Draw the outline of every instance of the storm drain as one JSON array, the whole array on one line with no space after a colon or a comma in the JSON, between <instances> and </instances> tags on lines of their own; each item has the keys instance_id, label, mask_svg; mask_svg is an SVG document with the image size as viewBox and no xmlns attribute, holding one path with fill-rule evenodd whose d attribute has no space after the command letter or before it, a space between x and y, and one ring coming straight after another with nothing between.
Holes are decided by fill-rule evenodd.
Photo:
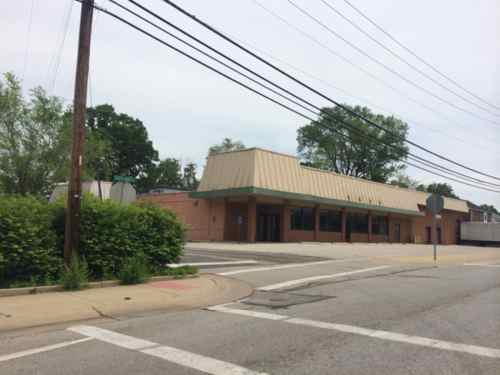
<instances>
[{"instance_id":1,"label":"storm drain","mask_svg":"<svg viewBox=\"0 0 500 375\"><path fill-rule=\"evenodd\" d=\"M335 298L334 296L316 295L305 295L293 293L266 291L256 291L253 295L241 302L248 305L263 306L270 308L284 308L296 305L312 303L328 299Z\"/></svg>"}]
</instances>

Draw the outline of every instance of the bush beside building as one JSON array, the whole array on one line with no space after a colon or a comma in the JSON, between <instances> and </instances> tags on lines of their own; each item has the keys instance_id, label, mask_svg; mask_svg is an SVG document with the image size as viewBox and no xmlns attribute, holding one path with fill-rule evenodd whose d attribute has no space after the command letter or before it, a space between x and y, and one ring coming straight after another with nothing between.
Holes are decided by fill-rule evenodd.
<instances>
[{"instance_id":1,"label":"bush beside building","mask_svg":"<svg viewBox=\"0 0 500 375\"><path fill-rule=\"evenodd\" d=\"M82 202L80 255L87 263L91 279L98 279L119 274L125 260L142 253L153 271L163 268L165 264L177 261L183 249L185 229L173 212L144 203L123 206L110 201L102 201L86 195ZM63 266L63 255L65 210L63 202L49 203L43 202L31 197L9 196L0 196L0 287L26 285L49 284L59 280Z\"/></svg>"}]
</instances>

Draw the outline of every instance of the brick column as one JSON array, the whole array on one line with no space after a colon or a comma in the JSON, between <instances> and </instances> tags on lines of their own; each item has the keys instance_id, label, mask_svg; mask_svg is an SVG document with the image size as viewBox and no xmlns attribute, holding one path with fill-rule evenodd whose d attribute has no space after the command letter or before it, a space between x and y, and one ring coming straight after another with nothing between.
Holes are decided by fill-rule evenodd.
<instances>
[{"instance_id":1,"label":"brick column","mask_svg":"<svg viewBox=\"0 0 500 375\"><path fill-rule=\"evenodd\" d=\"M256 197L254 196L250 196L248 200L248 213L247 238L248 242L255 242L256 240L256 214L257 216L256 207Z\"/></svg>"},{"instance_id":2,"label":"brick column","mask_svg":"<svg viewBox=\"0 0 500 375\"><path fill-rule=\"evenodd\" d=\"M288 242L288 233L290 225L290 220L289 209L286 203L281 207L280 229L281 231L280 236L282 238L280 238L282 242Z\"/></svg>"},{"instance_id":3,"label":"brick column","mask_svg":"<svg viewBox=\"0 0 500 375\"><path fill-rule=\"evenodd\" d=\"M226 241L230 240L229 239L229 231L231 215L229 208L229 203L228 198L224 198L224 208L225 212L224 219L223 238Z\"/></svg>"},{"instance_id":4,"label":"brick column","mask_svg":"<svg viewBox=\"0 0 500 375\"><path fill-rule=\"evenodd\" d=\"M345 208L342 208L341 211L341 232L342 242L346 242L347 240L346 232L347 222L347 213Z\"/></svg>"},{"instance_id":5,"label":"brick column","mask_svg":"<svg viewBox=\"0 0 500 375\"><path fill-rule=\"evenodd\" d=\"M370 210L368 213L368 242L371 242L372 240L372 213Z\"/></svg>"},{"instance_id":6,"label":"brick column","mask_svg":"<svg viewBox=\"0 0 500 375\"><path fill-rule=\"evenodd\" d=\"M313 210L314 222L314 241L319 241L319 224L320 218L319 214L320 208L319 210L319 205L315 205Z\"/></svg>"}]
</instances>

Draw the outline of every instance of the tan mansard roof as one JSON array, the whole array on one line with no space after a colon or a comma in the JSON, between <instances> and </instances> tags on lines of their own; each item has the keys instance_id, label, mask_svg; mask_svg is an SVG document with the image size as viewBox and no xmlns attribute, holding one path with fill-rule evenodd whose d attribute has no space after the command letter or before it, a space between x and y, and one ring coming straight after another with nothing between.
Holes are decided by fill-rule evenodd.
<instances>
[{"instance_id":1,"label":"tan mansard roof","mask_svg":"<svg viewBox=\"0 0 500 375\"><path fill-rule=\"evenodd\" d=\"M428 194L412 190L343 175L327 171L301 166L296 157L257 148L217 154L209 156L204 171L198 190L192 196L207 197L225 196L246 193L285 197L291 199L313 201L319 203L363 208L384 211L389 211L411 214L420 214L419 205L424 206ZM468 207L466 201L455 199L445 198L445 209L461 212L468 212Z\"/></svg>"}]
</instances>

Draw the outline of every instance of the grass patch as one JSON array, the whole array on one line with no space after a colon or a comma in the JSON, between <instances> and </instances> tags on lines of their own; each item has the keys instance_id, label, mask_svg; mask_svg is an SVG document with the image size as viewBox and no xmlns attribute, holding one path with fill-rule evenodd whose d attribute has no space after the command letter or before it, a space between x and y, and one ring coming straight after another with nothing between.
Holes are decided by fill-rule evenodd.
<instances>
[{"instance_id":1,"label":"grass patch","mask_svg":"<svg viewBox=\"0 0 500 375\"><path fill-rule=\"evenodd\" d=\"M65 290L80 290L86 286L88 282L89 274L88 266L85 260L79 261L75 255L72 260L70 267L65 267L61 275L60 283Z\"/></svg>"},{"instance_id":2,"label":"grass patch","mask_svg":"<svg viewBox=\"0 0 500 375\"><path fill-rule=\"evenodd\" d=\"M125 260L119 273L118 274L118 278L123 285L130 285L143 283L149 280L150 276L149 266L147 260L143 254L138 254Z\"/></svg>"},{"instance_id":3,"label":"grass patch","mask_svg":"<svg viewBox=\"0 0 500 375\"><path fill-rule=\"evenodd\" d=\"M160 275L165 276L172 276L177 279L181 279L186 277L189 276L196 275L199 271L198 267L186 265L186 266L179 267L173 268L167 268L163 269L160 273Z\"/></svg>"}]
</instances>

